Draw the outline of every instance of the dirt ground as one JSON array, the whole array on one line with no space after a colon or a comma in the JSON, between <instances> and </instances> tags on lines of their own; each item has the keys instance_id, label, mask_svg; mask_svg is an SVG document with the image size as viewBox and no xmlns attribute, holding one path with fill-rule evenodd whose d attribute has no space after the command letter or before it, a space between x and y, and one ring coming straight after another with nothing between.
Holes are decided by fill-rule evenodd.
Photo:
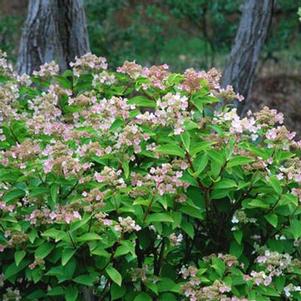
<instances>
[{"instance_id":1,"label":"dirt ground","mask_svg":"<svg viewBox=\"0 0 301 301\"><path fill-rule=\"evenodd\" d=\"M273 73L259 75L254 83L253 90L250 100L250 110L255 111L266 105L284 113L285 117L285 123L288 128L293 131L296 131L299 138L301 138L301 74L288 74L284 73L274 74Z\"/></svg>"}]
</instances>

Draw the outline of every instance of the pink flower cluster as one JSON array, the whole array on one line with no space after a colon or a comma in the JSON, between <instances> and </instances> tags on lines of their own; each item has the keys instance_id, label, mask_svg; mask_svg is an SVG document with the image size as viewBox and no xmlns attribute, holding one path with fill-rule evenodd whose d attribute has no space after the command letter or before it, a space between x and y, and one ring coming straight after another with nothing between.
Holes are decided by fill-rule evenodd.
<instances>
[{"instance_id":1,"label":"pink flower cluster","mask_svg":"<svg viewBox=\"0 0 301 301\"><path fill-rule=\"evenodd\" d=\"M40 70L36 71L33 71L33 75L35 76L42 77L48 77L57 75L59 72L59 67L54 61L50 61L52 62L46 63L40 66Z\"/></svg>"},{"instance_id":2,"label":"pink flower cluster","mask_svg":"<svg viewBox=\"0 0 301 301\"><path fill-rule=\"evenodd\" d=\"M232 109L231 111L218 113L217 112L216 116L213 121L214 123L219 124L230 123L230 133L235 134L242 134L246 132L250 134L253 140L257 139L258 135L257 133L260 128L261 128L259 124L257 126L255 118L251 116L250 117L246 117L242 119L239 116L236 109Z\"/></svg>"},{"instance_id":3,"label":"pink flower cluster","mask_svg":"<svg viewBox=\"0 0 301 301\"><path fill-rule=\"evenodd\" d=\"M104 184L108 186L114 187L116 189L125 188L126 186L126 184L124 180L121 176L122 172L121 170L116 170L107 166L105 166L103 170L100 173L96 172L95 171L94 177L97 182Z\"/></svg>"},{"instance_id":4,"label":"pink flower cluster","mask_svg":"<svg viewBox=\"0 0 301 301\"><path fill-rule=\"evenodd\" d=\"M273 277L281 276L285 270L289 268L292 262L292 257L288 254L281 254L277 252L273 252L266 250L264 254L256 258L257 263L264 267L265 271L258 272L253 270L247 278L252 281L257 285L261 285L268 286L272 283Z\"/></svg>"},{"instance_id":5,"label":"pink flower cluster","mask_svg":"<svg viewBox=\"0 0 301 301\"><path fill-rule=\"evenodd\" d=\"M299 158L295 157L287 160L284 165L280 166L279 171L281 172L276 176L280 179L283 179L284 177L288 180L290 181L294 181L298 183L301 183L301 161Z\"/></svg>"},{"instance_id":6,"label":"pink flower cluster","mask_svg":"<svg viewBox=\"0 0 301 301\"><path fill-rule=\"evenodd\" d=\"M89 143L81 145L79 145L77 150L76 152L80 155L78 156L84 157L82 156L96 155L100 157L105 154L111 152L111 149L105 150L107 149L103 149L99 143L100 142L95 142L89 141Z\"/></svg>"},{"instance_id":7,"label":"pink flower cluster","mask_svg":"<svg viewBox=\"0 0 301 301\"><path fill-rule=\"evenodd\" d=\"M48 156L44 162L44 172L47 173L53 172L67 176L75 176L79 178L82 174L92 166L92 163L84 162L80 162L80 159L75 156L75 152L71 150L68 146L59 141L52 145L48 143L47 147L43 151L43 155Z\"/></svg>"},{"instance_id":8,"label":"pink flower cluster","mask_svg":"<svg viewBox=\"0 0 301 301\"><path fill-rule=\"evenodd\" d=\"M71 91L63 89L56 85L51 85L48 90L47 92L43 92L40 96L37 97L32 100L28 101L28 105L29 107L33 112L33 117L43 116L47 121L56 121L60 117L62 113L58 103L59 101L59 96L62 95L70 95ZM31 123L29 123L30 127Z\"/></svg>"},{"instance_id":9,"label":"pink flower cluster","mask_svg":"<svg viewBox=\"0 0 301 301\"><path fill-rule=\"evenodd\" d=\"M0 113L1 111L0 117L0 121L7 120L11 118L20 119L20 117L16 112L16 108L17 100L19 96L19 90L17 85L13 84L3 84L1 85L0 94Z\"/></svg>"},{"instance_id":10,"label":"pink flower cluster","mask_svg":"<svg viewBox=\"0 0 301 301\"><path fill-rule=\"evenodd\" d=\"M79 115L83 117L83 126L92 126L95 130L99 130L106 131L110 128L113 123L117 118L121 118L128 121L130 115L130 111L135 109L135 105L130 105L127 103L127 99L122 98L113 96L111 99L103 99L98 103L96 103L91 107L86 110L82 111Z\"/></svg>"},{"instance_id":11,"label":"pink flower cluster","mask_svg":"<svg viewBox=\"0 0 301 301\"><path fill-rule=\"evenodd\" d=\"M0 51L0 72L4 74L5 75L11 75L13 73L13 69L12 64L10 64L7 60L7 53L1 50Z\"/></svg>"},{"instance_id":12,"label":"pink flower cluster","mask_svg":"<svg viewBox=\"0 0 301 301\"><path fill-rule=\"evenodd\" d=\"M122 66L117 68L117 72L127 74L130 78L135 80L136 79L141 76L142 72L143 69L141 65L135 63L135 61L131 62L127 61L126 60Z\"/></svg>"},{"instance_id":13,"label":"pink flower cluster","mask_svg":"<svg viewBox=\"0 0 301 301\"><path fill-rule=\"evenodd\" d=\"M131 217L127 216L126 218L120 217L118 217L118 224L114 227L116 231L123 233L127 233L136 232L141 230L141 227L138 225L136 223Z\"/></svg>"},{"instance_id":14,"label":"pink flower cluster","mask_svg":"<svg viewBox=\"0 0 301 301\"><path fill-rule=\"evenodd\" d=\"M136 125L134 124L130 124L126 126L125 126L122 132L116 133L115 135L116 143L113 148L119 151L124 147L126 149L132 145L135 153L140 153L142 149L141 150L141 145L142 141L146 141L150 138L148 134L144 134L140 128Z\"/></svg>"},{"instance_id":15,"label":"pink flower cluster","mask_svg":"<svg viewBox=\"0 0 301 301\"><path fill-rule=\"evenodd\" d=\"M297 196L300 203L301 203L301 188L293 188L291 192L293 195Z\"/></svg>"},{"instance_id":16,"label":"pink flower cluster","mask_svg":"<svg viewBox=\"0 0 301 301\"><path fill-rule=\"evenodd\" d=\"M37 143L30 140L26 140L19 144L18 144L10 148L10 149L3 153L3 157L1 161L2 165L7 165L9 162L9 160L13 160L16 164L16 160L20 161L23 163L39 155L41 151L40 147Z\"/></svg>"},{"instance_id":17,"label":"pink flower cluster","mask_svg":"<svg viewBox=\"0 0 301 301\"><path fill-rule=\"evenodd\" d=\"M157 66L156 65L152 66L149 68L145 67L144 69L141 65L139 65L134 62L125 61L123 65L123 66L117 68L117 72L123 73L128 75L132 79L137 79L138 77L142 77L148 79L149 83L143 83L142 87L146 90L150 87L154 87L163 90L166 88L166 81L171 73L167 70L170 68L166 64Z\"/></svg>"},{"instance_id":18,"label":"pink flower cluster","mask_svg":"<svg viewBox=\"0 0 301 301\"><path fill-rule=\"evenodd\" d=\"M77 220L81 220L81 216L79 212L69 207L58 207L56 210L52 211L51 210L47 208L41 209L36 209L25 219L28 221L32 224L34 225L41 224L64 223L65 223L69 224Z\"/></svg>"},{"instance_id":19,"label":"pink flower cluster","mask_svg":"<svg viewBox=\"0 0 301 301\"><path fill-rule=\"evenodd\" d=\"M183 240L183 235L181 233L177 234L175 233L171 233L173 234L169 235L169 240L172 246L177 246L181 245L181 244Z\"/></svg>"},{"instance_id":20,"label":"pink flower cluster","mask_svg":"<svg viewBox=\"0 0 301 301\"><path fill-rule=\"evenodd\" d=\"M290 142L292 142L296 134L295 132L291 132L284 126L277 126L279 127L269 129L266 134L266 138L270 140L273 144L277 144L275 143L281 144L283 149L289 149Z\"/></svg>"},{"instance_id":21,"label":"pink flower cluster","mask_svg":"<svg viewBox=\"0 0 301 301\"><path fill-rule=\"evenodd\" d=\"M179 188L185 189L190 185L182 181L181 179L183 172L174 166L168 163L165 163L160 166L151 168L149 174L145 175L141 175L136 173L131 173L132 181L132 185L135 187L154 187L154 193L158 193L160 195L169 194L173 194L177 193Z\"/></svg>"},{"instance_id":22,"label":"pink flower cluster","mask_svg":"<svg viewBox=\"0 0 301 301\"><path fill-rule=\"evenodd\" d=\"M234 92L233 87L228 85L226 88L221 88L220 83L221 73L214 68L210 69L208 72L202 71L197 71L191 67L184 72L184 79L179 86L179 88L189 93L193 93L201 89L201 84L208 85L210 89L212 94L217 97L227 101L231 101L235 99L239 101L243 101L244 97Z\"/></svg>"},{"instance_id":23,"label":"pink flower cluster","mask_svg":"<svg viewBox=\"0 0 301 301\"><path fill-rule=\"evenodd\" d=\"M15 208L15 205L9 205L5 202L4 201L0 201L0 210L3 212L13 212Z\"/></svg>"},{"instance_id":24,"label":"pink flower cluster","mask_svg":"<svg viewBox=\"0 0 301 301\"><path fill-rule=\"evenodd\" d=\"M182 188L186 189L189 185L189 184L182 181L181 178L183 174L182 171L174 171L172 165L168 163L166 163L161 165L161 167L154 168L154 167L150 169L150 174L146 177L148 178L156 183L156 188L158 191L159 195L163 195L166 193L175 193L177 192L177 188Z\"/></svg>"},{"instance_id":25,"label":"pink flower cluster","mask_svg":"<svg viewBox=\"0 0 301 301\"><path fill-rule=\"evenodd\" d=\"M227 297L227 293L231 292L231 288L224 283L220 281L216 280L211 285L207 286L200 286L200 281L197 276L190 275L189 280L185 284L181 286L181 290L185 297L189 298L190 301L210 301L221 300L225 301L236 300L246 300L244 299L240 299L235 297L231 298ZM184 278L185 274L183 277Z\"/></svg>"},{"instance_id":26,"label":"pink flower cluster","mask_svg":"<svg viewBox=\"0 0 301 301\"><path fill-rule=\"evenodd\" d=\"M104 204L105 195L103 192L96 188L94 188L88 192L86 191L83 192L82 195L84 198L84 200L87 204L84 205L84 210L87 212L91 212L95 210L103 208Z\"/></svg>"},{"instance_id":27,"label":"pink flower cluster","mask_svg":"<svg viewBox=\"0 0 301 301\"><path fill-rule=\"evenodd\" d=\"M86 106L91 105L96 103L97 101L96 97L92 95L89 94L91 93L84 93L77 95L74 97L69 97L68 102L69 105Z\"/></svg>"},{"instance_id":28,"label":"pink flower cluster","mask_svg":"<svg viewBox=\"0 0 301 301\"><path fill-rule=\"evenodd\" d=\"M112 74L108 73L110 72L104 71L98 74L94 74L93 77L92 85L95 89L98 85L113 85L116 81L116 77Z\"/></svg>"},{"instance_id":29,"label":"pink flower cluster","mask_svg":"<svg viewBox=\"0 0 301 301\"><path fill-rule=\"evenodd\" d=\"M3 295L3 297L2 301L21 301L22 299L21 295L20 290L16 288L14 289L10 287L8 287Z\"/></svg>"},{"instance_id":30,"label":"pink flower cluster","mask_svg":"<svg viewBox=\"0 0 301 301\"><path fill-rule=\"evenodd\" d=\"M89 53L86 54L80 57L76 57L74 62L70 63L71 68L72 67L74 75L77 76L81 76L79 75L88 71L93 71L106 70L108 67L107 60L103 57L97 57L96 55Z\"/></svg>"},{"instance_id":31,"label":"pink flower cluster","mask_svg":"<svg viewBox=\"0 0 301 301\"><path fill-rule=\"evenodd\" d=\"M256 119L257 122L261 124L262 127L266 127L273 126L278 123L279 124L283 124L284 120L284 116L282 113L276 112L278 111L274 109L270 109L266 106L264 106L259 112L255 112L254 115Z\"/></svg>"},{"instance_id":32,"label":"pink flower cluster","mask_svg":"<svg viewBox=\"0 0 301 301\"><path fill-rule=\"evenodd\" d=\"M142 76L143 76L149 79L152 86L159 89L164 90L166 87L165 83L170 73L168 70L169 69L168 65L164 64L163 65L155 66L155 65L149 68L143 68L142 72ZM149 86L150 85L146 84L142 87L146 90Z\"/></svg>"},{"instance_id":33,"label":"pink flower cluster","mask_svg":"<svg viewBox=\"0 0 301 301\"><path fill-rule=\"evenodd\" d=\"M184 132L184 123L185 119L189 116L188 107L188 98L185 96L181 96L178 92L177 94L167 93L162 99L157 102L157 107L158 107L154 113L146 112L142 114L137 115L136 119L138 123L142 124L144 123L149 124L153 126L169 126L174 128L174 134L178 135Z\"/></svg>"},{"instance_id":34,"label":"pink flower cluster","mask_svg":"<svg viewBox=\"0 0 301 301\"><path fill-rule=\"evenodd\" d=\"M32 270L39 266L43 267L45 265L45 261L43 259L39 258L35 258L35 261L28 266L30 270L31 269Z\"/></svg>"}]
</instances>

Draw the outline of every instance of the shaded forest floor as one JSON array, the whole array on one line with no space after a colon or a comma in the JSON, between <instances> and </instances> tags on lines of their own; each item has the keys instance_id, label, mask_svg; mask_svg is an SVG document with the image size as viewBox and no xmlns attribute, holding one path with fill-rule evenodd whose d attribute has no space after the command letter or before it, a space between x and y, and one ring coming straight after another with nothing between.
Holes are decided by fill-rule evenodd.
<instances>
[{"instance_id":1,"label":"shaded forest floor","mask_svg":"<svg viewBox=\"0 0 301 301\"><path fill-rule=\"evenodd\" d=\"M256 111L266 105L267 106L276 109L285 114L285 125L291 130L297 132L297 136L301 139L301 73L292 70L288 73L285 69L285 73L279 65L278 69L261 71L254 83L252 94L250 100L250 108L252 111Z\"/></svg>"}]
</instances>

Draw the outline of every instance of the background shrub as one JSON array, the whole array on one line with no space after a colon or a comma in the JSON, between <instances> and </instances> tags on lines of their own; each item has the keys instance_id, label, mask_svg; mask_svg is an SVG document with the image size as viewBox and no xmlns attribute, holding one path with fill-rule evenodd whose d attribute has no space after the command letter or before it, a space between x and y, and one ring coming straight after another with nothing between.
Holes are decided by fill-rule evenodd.
<instances>
[{"instance_id":1,"label":"background shrub","mask_svg":"<svg viewBox=\"0 0 301 301\"><path fill-rule=\"evenodd\" d=\"M231 105L232 100L242 98L229 87L221 89L219 85L220 75L214 68L205 73L189 69L182 74L170 73L167 64L145 68L133 62L126 62L115 71L108 71L105 58L87 54L72 63L72 69L59 76L55 63L44 64L32 77L15 75L2 54L1 62L1 146L0 185L1 190L0 213L0 293L2 300L82 300L88 295L94 295L100 300L170 301L177 300L285 300L301 300L299 283L301 271L300 252L301 225L300 216L301 177L300 144L283 125L283 114L267 108L241 119Z\"/></svg>"}]
</instances>

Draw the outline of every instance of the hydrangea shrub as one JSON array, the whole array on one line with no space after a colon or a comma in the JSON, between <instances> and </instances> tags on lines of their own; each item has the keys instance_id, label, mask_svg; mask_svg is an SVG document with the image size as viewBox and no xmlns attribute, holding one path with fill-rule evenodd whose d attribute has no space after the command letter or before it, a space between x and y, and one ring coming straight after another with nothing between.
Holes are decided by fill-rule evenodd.
<instances>
[{"instance_id":1,"label":"hydrangea shrub","mask_svg":"<svg viewBox=\"0 0 301 301\"><path fill-rule=\"evenodd\" d=\"M253 300L259 301L278 300L301 300L300 288L301 266L301 206L301 175L300 144L283 124L283 115L266 107L241 119L232 104L232 100L242 98L229 87L222 89L219 84L220 75L214 68L206 73L189 69L183 74L171 73L166 65L143 67L133 62L126 62L115 71L108 71L106 59L87 54L72 63L72 69L60 75L54 62L44 65L30 77L16 75L2 54L0 62L1 69L0 216L0 300L52 300L81 301L91 294L97 300L151 301L202 300L224 301Z\"/></svg>"}]
</instances>

